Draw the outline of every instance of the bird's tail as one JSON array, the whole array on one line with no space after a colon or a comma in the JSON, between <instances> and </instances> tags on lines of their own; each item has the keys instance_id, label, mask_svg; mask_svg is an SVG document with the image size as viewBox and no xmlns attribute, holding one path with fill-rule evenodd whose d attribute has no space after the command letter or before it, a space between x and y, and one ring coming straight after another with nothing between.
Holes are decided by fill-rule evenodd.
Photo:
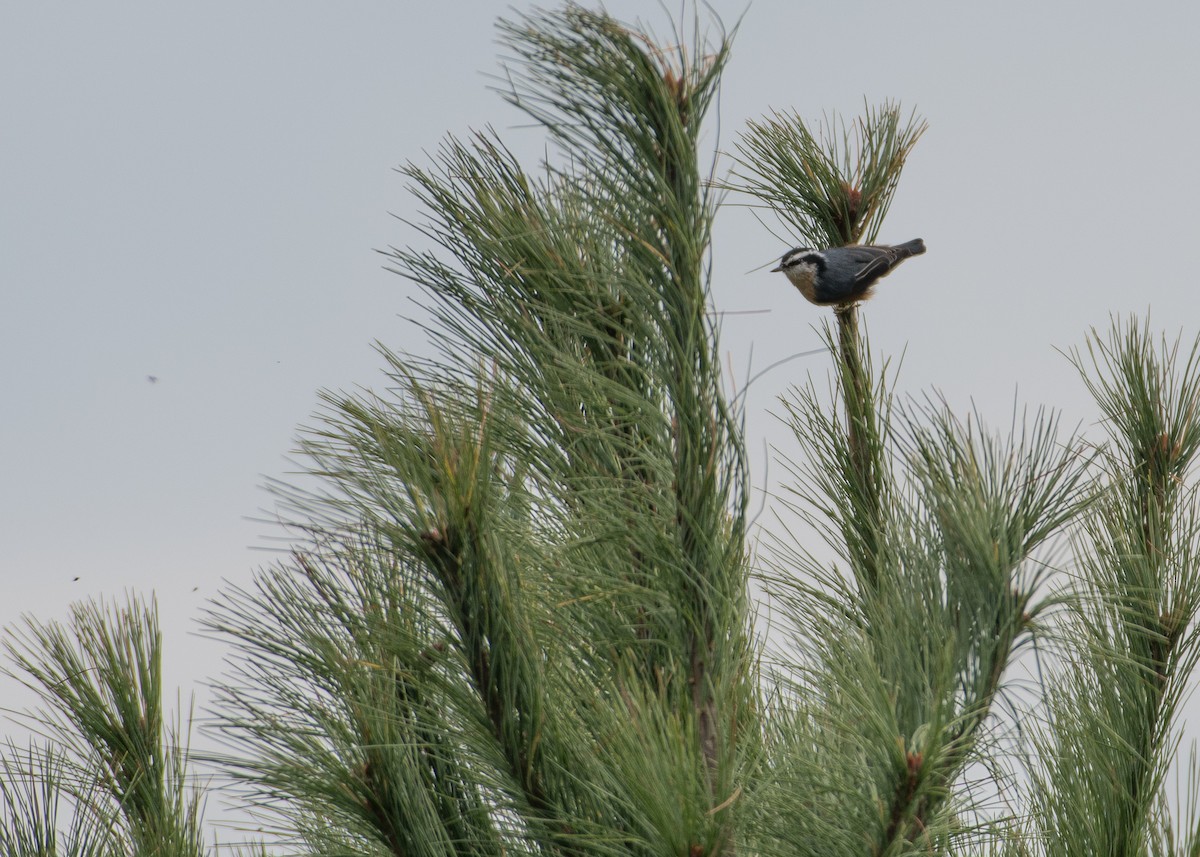
<instances>
[{"instance_id":1,"label":"bird's tail","mask_svg":"<svg viewBox=\"0 0 1200 857\"><path fill-rule=\"evenodd\" d=\"M918 238L893 247L893 249L900 252L902 258L924 254L927 251L923 240Z\"/></svg>"}]
</instances>

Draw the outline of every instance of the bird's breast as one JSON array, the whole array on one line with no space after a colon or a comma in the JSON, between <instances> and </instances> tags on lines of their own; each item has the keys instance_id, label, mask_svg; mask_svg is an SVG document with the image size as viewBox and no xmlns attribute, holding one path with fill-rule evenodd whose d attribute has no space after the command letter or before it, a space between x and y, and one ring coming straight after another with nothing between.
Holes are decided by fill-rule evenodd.
<instances>
[{"instance_id":1,"label":"bird's breast","mask_svg":"<svg viewBox=\"0 0 1200 857\"><path fill-rule=\"evenodd\" d=\"M787 276L790 281L801 293L808 301L816 303L815 276L815 269L805 266L803 266L796 270L791 270L786 272Z\"/></svg>"}]
</instances>

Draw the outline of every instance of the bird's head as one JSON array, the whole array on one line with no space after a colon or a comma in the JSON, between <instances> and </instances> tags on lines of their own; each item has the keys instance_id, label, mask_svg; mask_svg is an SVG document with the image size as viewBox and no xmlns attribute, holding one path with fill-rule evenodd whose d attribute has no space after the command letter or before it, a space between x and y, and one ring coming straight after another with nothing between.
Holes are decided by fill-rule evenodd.
<instances>
[{"instance_id":1,"label":"bird's head","mask_svg":"<svg viewBox=\"0 0 1200 857\"><path fill-rule=\"evenodd\" d=\"M821 251L805 247L790 250L784 254L778 266L770 271L788 273L793 270L801 270L805 267L818 268L824 259L824 255Z\"/></svg>"},{"instance_id":2,"label":"bird's head","mask_svg":"<svg viewBox=\"0 0 1200 857\"><path fill-rule=\"evenodd\" d=\"M816 302L816 289L815 285L817 274L824 266L825 257L821 251L804 247L788 251L782 258L779 265L771 272L783 272L789 280L809 301Z\"/></svg>"}]
</instances>

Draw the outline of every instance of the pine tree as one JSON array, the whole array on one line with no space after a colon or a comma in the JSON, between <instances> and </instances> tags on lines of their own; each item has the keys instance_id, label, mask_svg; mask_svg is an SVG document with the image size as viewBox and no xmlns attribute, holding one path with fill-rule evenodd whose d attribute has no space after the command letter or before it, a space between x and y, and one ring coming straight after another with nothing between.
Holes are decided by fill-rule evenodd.
<instances>
[{"instance_id":1,"label":"pine tree","mask_svg":"<svg viewBox=\"0 0 1200 857\"><path fill-rule=\"evenodd\" d=\"M425 246L388 250L388 267L422 287L435 356L424 360L380 348L389 379L381 394L332 394L301 447L320 488L276 487L296 543L290 556L214 602L203 625L233 646L235 672L218 682L214 729L226 750L208 761L234 780L233 792L297 853L320 855L613 855L1200 854L1200 823L1171 807L1168 774L1177 757L1180 709L1195 665L1200 527L1190 469L1200 445L1200 349L1186 354L1136 321L1119 321L1072 354L1106 421L1103 444L1061 431L1055 415L1038 411L1000 434L938 401L897 402L890 372L876 369L854 306L839 307L826 331L833 376L795 387L783 402L797 443L790 505L804 525L751 541L742 413L725 389L710 293L710 237L722 194L743 193L814 247L874 241L924 122L890 104L812 127L796 114L775 113L742 133L727 176L705 152L702 133L732 47L729 33L680 23L665 44L602 13L571 6L500 23L509 59L503 95L545 129L553 152L532 172L491 132L446 141L427 163L404 169L425 214L416 225ZM11 672L41 693L45 742L0 755L0 854L205 854L200 806L182 728L164 725L156 611L135 598L122 608L80 605L68 626L33 621L7 638ZM772 627L756 622L751 583L756 575L771 603ZM1053 544L1070 544L1070 561L1048 564ZM1194 806L1194 774L1180 801Z\"/></svg>"}]
</instances>

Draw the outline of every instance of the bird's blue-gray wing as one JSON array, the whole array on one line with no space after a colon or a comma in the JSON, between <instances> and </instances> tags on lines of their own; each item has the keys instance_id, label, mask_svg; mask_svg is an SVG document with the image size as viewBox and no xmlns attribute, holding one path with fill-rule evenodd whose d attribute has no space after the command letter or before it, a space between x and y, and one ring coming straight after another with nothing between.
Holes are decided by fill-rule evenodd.
<instances>
[{"instance_id":1,"label":"bird's blue-gray wing","mask_svg":"<svg viewBox=\"0 0 1200 857\"><path fill-rule=\"evenodd\" d=\"M889 249L865 246L856 246L844 248L850 255L849 257L857 268L854 278L856 283L866 283L874 280L886 273L894 263L894 255Z\"/></svg>"}]
</instances>

